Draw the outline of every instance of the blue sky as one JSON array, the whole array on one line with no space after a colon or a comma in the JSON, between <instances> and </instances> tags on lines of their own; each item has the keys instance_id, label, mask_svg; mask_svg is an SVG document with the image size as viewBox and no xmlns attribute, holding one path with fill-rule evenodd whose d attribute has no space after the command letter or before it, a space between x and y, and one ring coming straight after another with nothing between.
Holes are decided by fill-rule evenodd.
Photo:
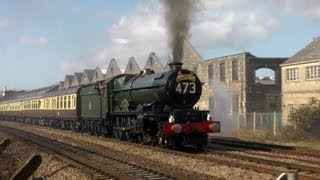
<instances>
[{"instance_id":1,"label":"blue sky","mask_svg":"<svg viewBox=\"0 0 320 180\"><path fill-rule=\"evenodd\" d=\"M54 84L65 79L65 75L83 71L83 69L94 69L95 67L106 68L111 58L115 58L120 68L124 68L131 56L135 57L139 65L143 66L150 52L155 52L164 64L170 52L168 48L168 38L162 4L155 0L123 0L119 1L113 0L88 1L80 0L75 1L55 0L1 0L0 8L0 90L6 86L10 89L31 89ZM320 36L319 30L320 26L320 0L285 0L281 1L273 0L258 1L254 0L203 0L199 6L200 10L193 16L189 37L190 41L203 58L212 58L246 51L260 57L290 57L311 42L313 37Z\"/></svg>"}]
</instances>

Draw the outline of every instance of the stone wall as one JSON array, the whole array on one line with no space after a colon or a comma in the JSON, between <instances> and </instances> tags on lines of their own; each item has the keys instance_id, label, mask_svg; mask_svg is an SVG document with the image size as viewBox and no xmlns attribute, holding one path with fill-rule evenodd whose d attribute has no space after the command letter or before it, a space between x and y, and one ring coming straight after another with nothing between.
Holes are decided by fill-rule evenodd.
<instances>
[{"instance_id":1,"label":"stone wall","mask_svg":"<svg viewBox=\"0 0 320 180\"><path fill-rule=\"evenodd\" d=\"M204 60L200 56L191 45L187 42L184 49L183 68L195 71L203 83L203 92L199 102L195 105L201 109L208 109L213 110L215 107L221 105L218 103L224 103L230 113L235 112L240 113L257 111L258 112L274 112L272 111L281 112L281 75L280 64L284 62L288 58L260 58L246 52L215 58ZM255 71L260 68L268 68L274 70L275 74L275 85L267 85L257 84L255 81ZM209 77L210 67L213 71L211 77Z\"/></svg>"}]
</instances>

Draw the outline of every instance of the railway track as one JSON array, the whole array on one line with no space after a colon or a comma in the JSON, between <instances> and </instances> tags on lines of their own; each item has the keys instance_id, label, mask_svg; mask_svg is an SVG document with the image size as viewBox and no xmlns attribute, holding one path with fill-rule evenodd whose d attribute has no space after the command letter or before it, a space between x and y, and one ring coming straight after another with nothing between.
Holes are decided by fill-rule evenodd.
<instances>
[{"instance_id":1,"label":"railway track","mask_svg":"<svg viewBox=\"0 0 320 180\"><path fill-rule=\"evenodd\" d=\"M225 146L240 148L239 147L246 149L256 150L270 152L280 153L289 155L302 156L306 156L315 158L320 159L320 151L296 147L286 146L271 144L262 143L249 141L239 140L230 139L218 138L210 138L211 143L213 144L217 144Z\"/></svg>"},{"instance_id":2,"label":"railway track","mask_svg":"<svg viewBox=\"0 0 320 180\"><path fill-rule=\"evenodd\" d=\"M231 153L236 152L242 153L247 155L258 156L274 159L276 158L280 159L298 161L304 163L310 164L314 164L318 166L320 166L320 160L313 157L299 156L295 156L278 153L267 152L263 151L250 150L243 148L230 147L221 145L209 145L209 148L212 149L222 151L227 151Z\"/></svg>"},{"instance_id":3,"label":"railway track","mask_svg":"<svg viewBox=\"0 0 320 180\"><path fill-rule=\"evenodd\" d=\"M264 164L279 167L279 166L284 167L290 171L299 172L300 179L320 179L320 160L317 158L320 152L312 150L307 150L300 148L285 146L270 144L258 143L246 141L225 139L217 138L218 139L212 138L211 140L213 141L208 150L209 154L219 155L236 159L244 161L247 161L259 164ZM240 152L241 154L233 153L236 151ZM284 162L286 161L290 161L293 160L296 162ZM265 167L260 167L256 170L261 171L258 169ZM305 159L308 157L314 159ZM274 160L278 158L283 160Z\"/></svg>"},{"instance_id":4,"label":"railway track","mask_svg":"<svg viewBox=\"0 0 320 180\"><path fill-rule=\"evenodd\" d=\"M167 149L157 147L153 147L147 146L146 148L156 149L159 151L172 154L179 156L187 157L217 164L224 165L250 170L261 173L271 174L275 177L284 172L275 167L271 167L265 166L272 164L275 166L282 166L287 169L287 172L300 172L298 178L302 180L313 180L320 179L320 174L319 168L315 168L303 166L295 165L288 163L284 163L277 161L264 161L264 159L258 158L249 158L239 155L231 155L233 159L238 159L238 161L222 158L229 154L219 151L212 151L210 150L206 153L202 153L198 154L190 152L190 150L186 150L189 152L178 151L174 151ZM212 153L221 157L211 157L209 156ZM257 164L247 163L249 161L255 162ZM134 146L142 146L144 145L137 144ZM306 172L301 172L302 169ZM128 143L127 141L123 143Z\"/></svg>"},{"instance_id":5,"label":"railway track","mask_svg":"<svg viewBox=\"0 0 320 180\"><path fill-rule=\"evenodd\" d=\"M81 147L75 146L54 140L50 139L20 130L5 126L0 126L0 130L6 133L11 134L20 138L38 145L50 151L52 151L72 161L77 164L84 169L92 175L94 179L191 179L183 174L152 166L153 165L148 166L146 162L142 164L135 160L116 153L114 152L108 151L103 154L100 152L96 152L91 149L86 149Z\"/></svg>"},{"instance_id":6,"label":"railway track","mask_svg":"<svg viewBox=\"0 0 320 180\"><path fill-rule=\"evenodd\" d=\"M224 151L219 151L223 149L222 147L221 149L217 151L217 149L213 150L208 150L209 154L218 155L244 161L248 161L259 164L264 164L273 166L277 167L279 166L287 168L290 172L291 170L296 171L302 173L311 173L316 174L319 176L320 175L320 171L319 164L315 165L319 167L317 167L310 165L303 165L295 163L291 163L277 160L273 160L273 156L270 155L269 157L265 156L266 157L255 157L244 155L238 154L234 154Z\"/></svg>"},{"instance_id":7,"label":"railway track","mask_svg":"<svg viewBox=\"0 0 320 180\"><path fill-rule=\"evenodd\" d=\"M173 151L168 149L164 149L159 147L153 147L121 141L121 145L122 144L137 148L142 149L142 155L143 153L143 149L149 149L173 155L180 156L184 158L188 158L198 160L205 162L210 166L211 163L221 165L225 165L231 167L235 167L252 171L269 174L275 177L280 174L284 172L291 172L292 169L298 169L294 171L299 171L299 179L317 179L317 176L314 175L314 171L316 174L319 170L309 170L304 167L297 167L280 165L287 169L287 171L279 170L279 168L271 167L267 164L269 164L260 159L262 158L257 158L254 163L248 163L249 160L235 155L233 158L236 160L230 160L230 158L225 158L224 159L225 155L216 153L216 157L209 157L211 152L207 153L208 154L203 153L197 154L196 153ZM135 155L131 155L128 159L132 161L136 164L146 164L148 161L148 166L152 169L158 169L156 168L162 165L158 163L150 161L142 156L138 157L134 160L133 159ZM94 142L87 144L78 143L78 141L73 141L77 148L91 146L95 147L95 151L97 151L102 154L109 150L105 146L103 150L96 147L98 147ZM196 176L191 176L195 178L202 179L218 179L220 177L208 176L201 174L196 174ZM100 141L113 142L112 141L120 143L119 141L111 139L107 139L102 137L97 137ZM170 167L173 168L178 172L179 171L183 172L183 169L176 167ZM113 157L120 157L120 154L113 153ZM301 169L301 168L305 171L313 174L304 173L300 173ZM273 165L280 166L276 160ZM184 177L180 175L176 175L172 177ZM190 179L190 176L184 176L188 179ZM169 172L163 174L170 174L170 170ZM166 170L162 170L159 172L163 172ZM250 160L254 162L253 158ZM138 161L144 161L141 163ZM69 139L65 141L70 141ZM221 152L220 150L216 152ZM170 179L176 179L172 178Z\"/></svg>"},{"instance_id":8,"label":"railway track","mask_svg":"<svg viewBox=\"0 0 320 180\"><path fill-rule=\"evenodd\" d=\"M259 158L255 157L250 157L242 155L234 154L230 154L226 152L213 150L208 150L206 154L196 154L188 152L173 151L166 149L158 148L158 150L164 152L169 153L180 156L190 157L190 158L202 160L234 167L251 170L261 173L265 173L270 174L276 176L284 172L280 170L279 171L277 167L281 166L287 169L286 172L299 172L299 179L305 180L309 180L320 179L320 168L306 165L302 165L298 164L290 163L268 159ZM233 158L240 161L232 161L220 158L213 157L209 157L210 153L211 154L217 155L221 157L228 157ZM317 166L320 166L319 161L309 161L313 163L318 163ZM252 162L258 165L252 164L247 164L248 161ZM266 165L276 166L274 168L265 166ZM148 148L154 148L153 146Z\"/></svg>"}]
</instances>

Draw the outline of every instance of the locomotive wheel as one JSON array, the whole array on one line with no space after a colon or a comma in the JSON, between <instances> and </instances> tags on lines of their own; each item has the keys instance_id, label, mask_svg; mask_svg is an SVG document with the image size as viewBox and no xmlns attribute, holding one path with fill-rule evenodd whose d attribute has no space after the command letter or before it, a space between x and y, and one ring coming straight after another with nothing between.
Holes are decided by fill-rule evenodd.
<instances>
[{"instance_id":1,"label":"locomotive wheel","mask_svg":"<svg viewBox=\"0 0 320 180\"><path fill-rule=\"evenodd\" d=\"M131 141L132 137L131 139L131 135L130 131L126 131L122 134L124 135L124 139L127 141Z\"/></svg>"},{"instance_id":2,"label":"locomotive wheel","mask_svg":"<svg viewBox=\"0 0 320 180\"><path fill-rule=\"evenodd\" d=\"M171 149L175 150L180 148L181 146L181 144L179 140L175 137L168 137L167 143L167 147L170 149Z\"/></svg>"},{"instance_id":3,"label":"locomotive wheel","mask_svg":"<svg viewBox=\"0 0 320 180\"><path fill-rule=\"evenodd\" d=\"M146 145L145 144L151 143L150 142L150 138L148 137L143 133L139 133L137 136L137 139L138 143Z\"/></svg>"},{"instance_id":4,"label":"locomotive wheel","mask_svg":"<svg viewBox=\"0 0 320 180\"><path fill-rule=\"evenodd\" d=\"M201 151L205 150L205 145L201 144L198 144L196 145L197 151Z\"/></svg>"},{"instance_id":5,"label":"locomotive wheel","mask_svg":"<svg viewBox=\"0 0 320 180\"><path fill-rule=\"evenodd\" d=\"M113 130L113 134L115 138L121 140L122 134L121 132L117 130Z\"/></svg>"}]
</instances>

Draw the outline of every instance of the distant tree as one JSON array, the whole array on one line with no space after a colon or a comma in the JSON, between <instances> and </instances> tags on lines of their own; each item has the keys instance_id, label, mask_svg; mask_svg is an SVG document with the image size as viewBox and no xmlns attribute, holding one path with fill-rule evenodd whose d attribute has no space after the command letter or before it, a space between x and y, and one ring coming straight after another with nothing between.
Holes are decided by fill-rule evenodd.
<instances>
[{"instance_id":1,"label":"distant tree","mask_svg":"<svg viewBox=\"0 0 320 180\"><path fill-rule=\"evenodd\" d=\"M290 116L289 120L293 126L294 125L296 130L302 130L308 133L317 133L313 135L320 135L320 100L318 100L314 98L310 98L309 103L305 105L303 105L295 109L294 110Z\"/></svg>"}]
</instances>

